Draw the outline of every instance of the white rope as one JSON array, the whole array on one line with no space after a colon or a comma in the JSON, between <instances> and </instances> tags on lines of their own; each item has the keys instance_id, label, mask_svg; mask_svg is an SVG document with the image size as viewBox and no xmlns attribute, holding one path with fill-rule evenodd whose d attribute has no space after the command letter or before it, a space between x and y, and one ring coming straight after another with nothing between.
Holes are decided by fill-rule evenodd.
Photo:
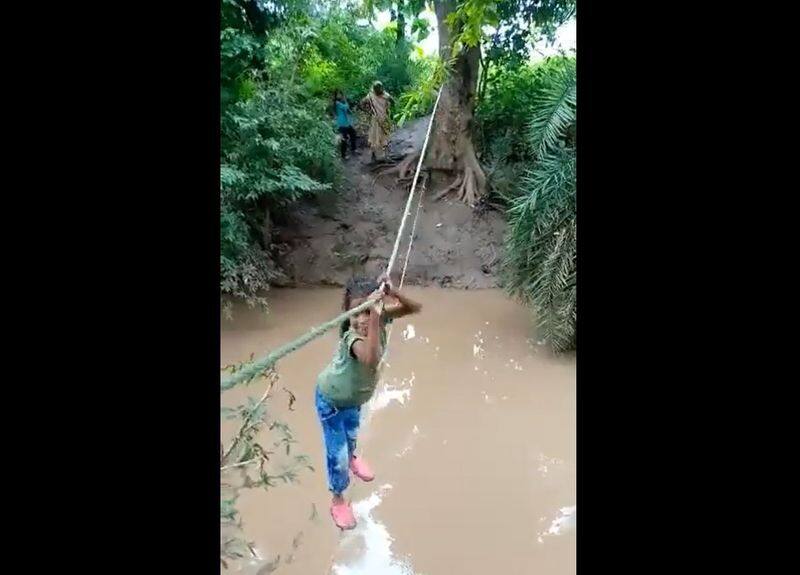
<instances>
[{"instance_id":1,"label":"white rope","mask_svg":"<svg viewBox=\"0 0 800 575\"><path fill-rule=\"evenodd\" d=\"M408 247L403 266L401 277L399 282L398 289L402 289L406 272L410 257L415 231L426 186L423 183L419 196L418 204L409 239ZM388 347L391 340L393 329L393 323L389 325L386 342L379 367L379 371L385 362L388 351Z\"/></svg>"},{"instance_id":2,"label":"white rope","mask_svg":"<svg viewBox=\"0 0 800 575\"><path fill-rule=\"evenodd\" d=\"M410 213L409 209L422 164L424 159L428 141L443 87L442 85L439 90L423 145L404 214L395 242L394 249L387 268L387 276L388 278L392 268L397 254L402 233L407 217ZM418 219L426 186L424 184L419 195L418 204L409 238L409 243L398 288L401 289L403 285L409 261ZM383 366L385 365L388 352L388 346L391 340L393 329L393 323L389 325L386 342L383 348L383 352L377 370L379 374L382 373ZM361 456L363 457L366 452L365 446L361 445Z\"/></svg>"},{"instance_id":3,"label":"white rope","mask_svg":"<svg viewBox=\"0 0 800 575\"><path fill-rule=\"evenodd\" d=\"M399 283L398 289L402 289L409 260L414 237L423 197L426 189L426 183L423 183L420 193L417 209L413 223L411 232L409 236L409 243L404 262L403 269Z\"/></svg>"},{"instance_id":4,"label":"white rope","mask_svg":"<svg viewBox=\"0 0 800 575\"><path fill-rule=\"evenodd\" d=\"M407 218L410 213L410 207L414 192L425 155L436 111L441 95L444 86L440 87L423 144L409 195L390 259L387 267L386 276L390 277L391 270L395 262L399 247L400 242ZM414 238L415 231L425 189L425 185L423 185L419 197L418 204L409 239L408 247L398 288L402 289L412 247ZM393 325L390 325L387 335L387 338L383 353L378 369L380 371L385 362L386 357L388 350L388 345L391 339Z\"/></svg>"},{"instance_id":5,"label":"white rope","mask_svg":"<svg viewBox=\"0 0 800 575\"><path fill-rule=\"evenodd\" d=\"M389 260L386 271L387 276L390 275L396 259L402 234L405 227L407 218L410 214L410 208L412 200L422 164L424 159L436 111L442 92L444 86L440 87L423 144L407 202L404 213L396 238L392 253Z\"/></svg>"}]
</instances>

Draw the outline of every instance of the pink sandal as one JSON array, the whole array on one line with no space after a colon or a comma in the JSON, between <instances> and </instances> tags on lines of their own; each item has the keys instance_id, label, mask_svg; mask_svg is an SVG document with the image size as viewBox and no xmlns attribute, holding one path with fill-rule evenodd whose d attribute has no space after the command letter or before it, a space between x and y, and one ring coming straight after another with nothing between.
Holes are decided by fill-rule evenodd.
<instances>
[{"instance_id":1,"label":"pink sandal","mask_svg":"<svg viewBox=\"0 0 800 575\"><path fill-rule=\"evenodd\" d=\"M358 457L353 456L350 461L350 470L359 478L363 481L368 482L373 480L375 476L374 474L364 460Z\"/></svg>"},{"instance_id":2,"label":"pink sandal","mask_svg":"<svg viewBox=\"0 0 800 575\"><path fill-rule=\"evenodd\" d=\"M335 524L341 529L353 529L357 524L350 505L348 501L343 501L340 503L332 503L330 511Z\"/></svg>"}]
</instances>

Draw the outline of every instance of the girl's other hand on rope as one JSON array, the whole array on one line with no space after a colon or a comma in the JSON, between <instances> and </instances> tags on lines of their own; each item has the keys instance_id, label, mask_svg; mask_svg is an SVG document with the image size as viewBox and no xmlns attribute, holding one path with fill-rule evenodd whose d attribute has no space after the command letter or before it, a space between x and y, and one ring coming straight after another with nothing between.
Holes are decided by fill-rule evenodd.
<instances>
[{"instance_id":1,"label":"girl's other hand on rope","mask_svg":"<svg viewBox=\"0 0 800 575\"><path fill-rule=\"evenodd\" d=\"M418 313L422 310L422 305L415 301L410 299L403 294L393 288L387 296L397 301L395 305L389 306L384 310L385 315L391 319L395 319L409 315Z\"/></svg>"},{"instance_id":2,"label":"girl's other hand on rope","mask_svg":"<svg viewBox=\"0 0 800 575\"><path fill-rule=\"evenodd\" d=\"M383 316L384 310L384 306L383 302L379 300L379 301L372 306L372 308L371 312L379 317Z\"/></svg>"},{"instance_id":3,"label":"girl's other hand on rope","mask_svg":"<svg viewBox=\"0 0 800 575\"><path fill-rule=\"evenodd\" d=\"M379 289L383 289L383 293L386 295L392 295L395 290L389 274L384 271L377 279L378 284L381 285Z\"/></svg>"},{"instance_id":4,"label":"girl's other hand on rope","mask_svg":"<svg viewBox=\"0 0 800 575\"><path fill-rule=\"evenodd\" d=\"M374 303L371 308L372 312L377 314L379 316L383 314L384 303L384 299L386 296L386 292L379 287L379 288L370 294L369 299L375 299Z\"/></svg>"}]
</instances>

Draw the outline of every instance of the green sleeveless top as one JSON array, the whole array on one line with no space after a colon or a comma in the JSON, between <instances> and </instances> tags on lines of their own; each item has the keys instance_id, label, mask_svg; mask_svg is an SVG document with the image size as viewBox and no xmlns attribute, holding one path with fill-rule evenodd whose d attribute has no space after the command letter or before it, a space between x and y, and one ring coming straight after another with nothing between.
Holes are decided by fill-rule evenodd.
<instances>
[{"instance_id":1,"label":"green sleeveless top","mask_svg":"<svg viewBox=\"0 0 800 575\"><path fill-rule=\"evenodd\" d=\"M352 352L352 346L356 341L367 339L349 328L340 339L333 360L320 374L317 379L317 384L324 398L337 408L344 408L360 406L368 401L373 394L377 383L377 367L371 367L359 362ZM386 323L381 323L380 340L381 348L384 349L386 344Z\"/></svg>"}]
</instances>

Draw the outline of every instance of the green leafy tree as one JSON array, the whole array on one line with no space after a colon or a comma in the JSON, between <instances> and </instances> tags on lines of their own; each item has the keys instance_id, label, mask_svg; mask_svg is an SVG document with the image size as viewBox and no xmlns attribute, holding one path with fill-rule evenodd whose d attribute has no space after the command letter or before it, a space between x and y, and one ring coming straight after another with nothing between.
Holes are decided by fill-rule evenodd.
<instances>
[{"instance_id":1,"label":"green leafy tree","mask_svg":"<svg viewBox=\"0 0 800 575\"><path fill-rule=\"evenodd\" d=\"M224 296L223 309L229 316L232 298L242 299L251 305L266 305L263 293L278 275L270 254L270 211L283 208L304 196L329 190L335 180L337 169L334 154L334 136L322 101L306 98L297 72L305 54L304 47L312 30L305 24L304 4L298 2L279 4L231 0L222 0L220 43L221 71L221 166L220 171L221 291Z\"/></svg>"},{"instance_id":2,"label":"green leafy tree","mask_svg":"<svg viewBox=\"0 0 800 575\"><path fill-rule=\"evenodd\" d=\"M516 196L510 199L509 221L504 268L507 290L533 306L537 313L540 334L558 351L574 350L576 343L577 303L576 298L576 261L577 245L576 212L576 76L574 59L568 59L558 66L549 68L536 93L528 129L528 149L534 160L522 179Z\"/></svg>"},{"instance_id":3,"label":"green leafy tree","mask_svg":"<svg viewBox=\"0 0 800 575\"><path fill-rule=\"evenodd\" d=\"M484 26L493 26L502 31L513 28L539 28L550 30L567 18L574 6L574 1L552 0L505 0L498 2L487 0L433 0L438 25L440 54L450 68L442 93L438 118L439 126L431 141L431 149L425 161L429 167L458 174L453 187L458 189L459 198L472 205L484 196L487 190L486 176L477 158L473 137L474 117L482 59L481 46L488 41ZM528 38L524 34L515 37ZM558 8L564 3L565 9Z\"/></svg>"},{"instance_id":4,"label":"green leafy tree","mask_svg":"<svg viewBox=\"0 0 800 575\"><path fill-rule=\"evenodd\" d=\"M396 43L400 44L408 41L409 37L406 33L408 21L411 21L410 36L418 41L424 40L430 33L428 22L419 15L425 10L426 0L365 0L364 4L369 18L373 17L375 11L389 11L391 21L394 25Z\"/></svg>"}]
</instances>

